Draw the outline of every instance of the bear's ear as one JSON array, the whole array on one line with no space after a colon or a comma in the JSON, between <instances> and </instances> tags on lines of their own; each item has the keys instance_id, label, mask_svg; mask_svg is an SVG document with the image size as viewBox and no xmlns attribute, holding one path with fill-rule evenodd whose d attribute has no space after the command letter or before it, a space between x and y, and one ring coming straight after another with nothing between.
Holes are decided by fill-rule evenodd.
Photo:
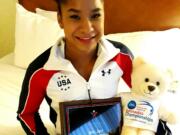
<instances>
[{"instance_id":1,"label":"bear's ear","mask_svg":"<svg viewBox=\"0 0 180 135\"><path fill-rule=\"evenodd\" d=\"M161 68L162 73L163 71L164 76L167 80L171 81L176 79L176 77L172 69L171 69L167 67L163 68Z\"/></svg>"},{"instance_id":2,"label":"bear's ear","mask_svg":"<svg viewBox=\"0 0 180 135\"><path fill-rule=\"evenodd\" d=\"M145 58L143 58L139 56L137 57L133 60L133 68L137 68L136 67L146 63L144 59Z\"/></svg>"},{"instance_id":3,"label":"bear's ear","mask_svg":"<svg viewBox=\"0 0 180 135\"><path fill-rule=\"evenodd\" d=\"M165 72L167 76L168 77L172 79L174 78L174 74L172 70L169 68L168 67L165 71Z\"/></svg>"}]
</instances>

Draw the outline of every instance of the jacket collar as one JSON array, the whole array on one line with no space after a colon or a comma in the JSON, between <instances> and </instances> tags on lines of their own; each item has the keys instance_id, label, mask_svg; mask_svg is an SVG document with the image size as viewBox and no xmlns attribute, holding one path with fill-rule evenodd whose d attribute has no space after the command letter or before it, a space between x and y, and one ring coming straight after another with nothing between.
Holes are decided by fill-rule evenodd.
<instances>
[{"instance_id":1,"label":"jacket collar","mask_svg":"<svg viewBox=\"0 0 180 135\"><path fill-rule=\"evenodd\" d=\"M65 45L64 38L60 38L51 49L50 55L48 60L45 64L43 68L46 70L62 70L74 72L78 73L77 72L69 60L65 59L65 55L64 51ZM104 64L108 61L110 60L120 52L120 50L115 48L112 44L103 37L100 41L99 43L97 55L98 55L98 57L97 59L94 67L93 70Z\"/></svg>"}]
</instances>

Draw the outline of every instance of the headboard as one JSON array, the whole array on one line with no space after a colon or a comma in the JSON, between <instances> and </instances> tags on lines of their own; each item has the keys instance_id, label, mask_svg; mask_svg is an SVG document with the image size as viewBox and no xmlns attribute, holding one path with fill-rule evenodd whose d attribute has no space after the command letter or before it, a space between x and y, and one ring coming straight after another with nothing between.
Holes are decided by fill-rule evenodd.
<instances>
[{"instance_id":1,"label":"headboard","mask_svg":"<svg viewBox=\"0 0 180 135\"><path fill-rule=\"evenodd\" d=\"M163 30L176 27L180 28L180 0L104 0L105 2L105 34L111 33L126 32L140 31L149 30ZM27 9L34 12L36 7L42 8L42 9L55 11L57 10L57 6L55 2L55 0L19 0L20 5L21 4Z\"/></svg>"}]
</instances>

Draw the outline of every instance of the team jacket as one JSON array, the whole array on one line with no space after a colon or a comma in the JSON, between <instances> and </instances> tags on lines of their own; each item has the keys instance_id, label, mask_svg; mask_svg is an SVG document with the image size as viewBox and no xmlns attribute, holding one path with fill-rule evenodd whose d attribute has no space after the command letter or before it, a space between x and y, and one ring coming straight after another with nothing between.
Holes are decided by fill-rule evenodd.
<instances>
[{"instance_id":1,"label":"team jacket","mask_svg":"<svg viewBox=\"0 0 180 135\"><path fill-rule=\"evenodd\" d=\"M132 69L132 55L128 48L122 44L117 42L107 40L102 38L98 45L98 51L97 55L98 57L93 68L91 75L87 82L77 71L73 66L70 61L64 58L64 40L62 39L55 45L50 48L43 53L32 62L27 69L25 77L23 83L19 101L18 113L17 117L25 131L29 135L48 135L47 131L41 120L38 112L40 105L45 97L50 107L50 119L54 124L57 130L57 134L61 132L60 129L59 106L59 102L77 100L89 99L88 92L89 90L92 99L99 99L110 98L116 96L119 82L121 78L131 87L131 77L130 77Z\"/></svg>"}]
</instances>

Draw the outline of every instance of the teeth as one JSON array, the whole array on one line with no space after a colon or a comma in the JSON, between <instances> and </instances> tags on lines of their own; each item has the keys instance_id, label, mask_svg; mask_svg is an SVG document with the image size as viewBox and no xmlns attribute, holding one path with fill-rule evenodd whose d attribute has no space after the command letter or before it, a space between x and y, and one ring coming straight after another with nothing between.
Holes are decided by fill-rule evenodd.
<instances>
[{"instance_id":1,"label":"teeth","mask_svg":"<svg viewBox=\"0 0 180 135\"><path fill-rule=\"evenodd\" d=\"M81 38L79 39L88 40L92 38L90 38Z\"/></svg>"},{"instance_id":2,"label":"teeth","mask_svg":"<svg viewBox=\"0 0 180 135\"><path fill-rule=\"evenodd\" d=\"M96 36L91 36L93 37L77 37L80 39L84 40L88 40L94 38Z\"/></svg>"}]
</instances>

